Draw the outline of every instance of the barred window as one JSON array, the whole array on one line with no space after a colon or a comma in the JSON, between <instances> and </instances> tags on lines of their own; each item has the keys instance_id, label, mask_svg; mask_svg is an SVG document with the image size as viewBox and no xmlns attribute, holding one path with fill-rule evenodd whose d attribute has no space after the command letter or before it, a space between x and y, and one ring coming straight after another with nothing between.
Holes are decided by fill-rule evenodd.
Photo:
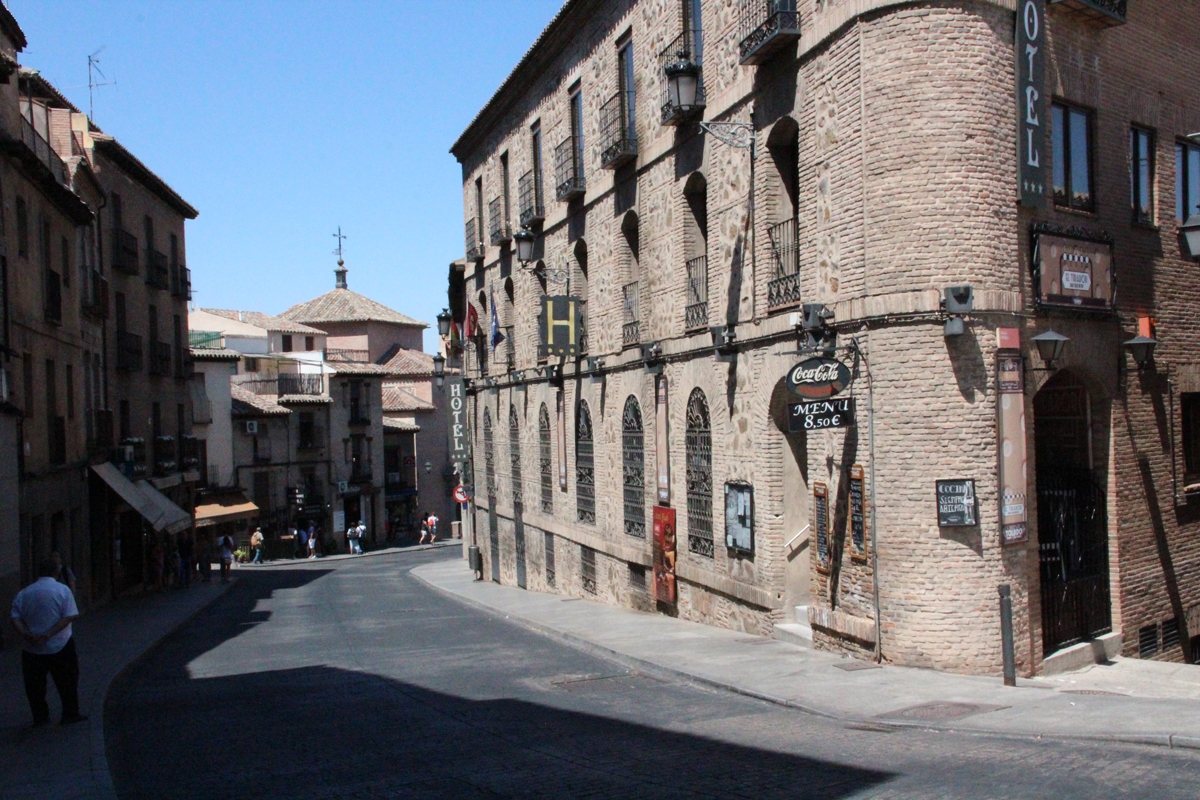
<instances>
[{"instance_id":1,"label":"barred window","mask_svg":"<svg viewBox=\"0 0 1200 800\"><path fill-rule=\"evenodd\" d=\"M581 580L584 591L591 594L597 594L597 588L596 551L592 548L585 545L581 545Z\"/></svg>"},{"instance_id":2,"label":"barred window","mask_svg":"<svg viewBox=\"0 0 1200 800\"><path fill-rule=\"evenodd\" d=\"M690 552L709 557L714 557L712 517L712 441L709 411L705 396L701 389L697 388L691 392L686 409L686 421L685 440L688 534L688 548Z\"/></svg>"},{"instance_id":3,"label":"barred window","mask_svg":"<svg viewBox=\"0 0 1200 800\"><path fill-rule=\"evenodd\" d=\"M523 485L521 465L519 419L515 406L510 405L509 426L511 476L512 498L514 505L523 503Z\"/></svg>"},{"instance_id":4,"label":"barred window","mask_svg":"<svg viewBox=\"0 0 1200 800\"><path fill-rule=\"evenodd\" d=\"M489 504L493 504L496 493L496 475L493 431L490 410L485 407L483 428L484 434L484 454L486 489L489 500Z\"/></svg>"},{"instance_id":5,"label":"barred window","mask_svg":"<svg viewBox=\"0 0 1200 800\"><path fill-rule=\"evenodd\" d=\"M545 557L544 561L546 582L551 587L555 586L556 575L555 562L555 550L554 535L548 532L544 532L544 545Z\"/></svg>"},{"instance_id":6,"label":"barred window","mask_svg":"<svg viewBox=\"0 0 1200 800\"><path fill-rule=\"evenodd\" d=\"M553 512L552 445L550 418L547 407L544 402L539 409L539 462L540 474L541 508L542 512L549 514Z\"/></svg>"},{"instance_id":7,"label":"barred window","mask_svg":"<svg viewBox=\"0 0 1200 800\"><path fill-rule=\"evenodd\" d=\"M626 400L622 420L622 451L624 510L624 529L626 534L642 538L646 537L645 492L644 436L642 418L639 405L635 397L631 395Z\"/></svg>"},{"instance_id":8,"label":"barred window","mask_svg":"<svg viewBox=\"0 0 1200 800\"><path fill-rule=\"evenodd\" d=\"M595 524L596 520L595 495L594 446L592 418L586 401L582 400L578 401L576 420L576 484L577 516L579 521Z\"/></svg>"}]
</instances>

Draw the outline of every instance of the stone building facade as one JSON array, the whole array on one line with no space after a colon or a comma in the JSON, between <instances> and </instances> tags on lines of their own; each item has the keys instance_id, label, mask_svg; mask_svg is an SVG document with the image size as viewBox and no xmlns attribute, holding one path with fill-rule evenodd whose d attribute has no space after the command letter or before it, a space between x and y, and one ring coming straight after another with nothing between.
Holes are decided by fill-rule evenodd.
<instances>
[{"instance_id":1,"label":"stone building facade","mask_svg":"<svg viewBox=\"0 0 1200 800\"><path fill-rule=\"evenodd\" d=\"M451 267L450 310L465 330L474 480L474 529L488 575L504 583L585 596L764 635L794 621L810 627L817 646L905 664L987 675L1002 668L997 587L1011 586L1017 671L1025 676L1058 667L1095 641L1126 655L1191 661L1199 629L1200 397L1195 262L1179 233L1200 199L1200 117L1192 106L1200 51L1188 37L1200 8L1167 0L962 0L955 2L840 0L677 2L569 0L451 149L462 166L466 254ZM817 341L852 370L857 425L789 432L794 395L785 378ZM547 294L578 297L585 331L577 358L540 356L539 320ZM655 507L674 509L677 531L674 602L655 600L652 523ZM665 67L680 60L701 67L698 101L685 109L669 93ZM726 497L746 497L754 535L727 543ZM514 258L513 232L523 224L537 237L529 265ZM1154 339L1153 357L1136 364L1130 339ZM957 519L954 493L973 498ZM1056 355L1049 332L1069 339Z\"/></svg>"}]
</instances>

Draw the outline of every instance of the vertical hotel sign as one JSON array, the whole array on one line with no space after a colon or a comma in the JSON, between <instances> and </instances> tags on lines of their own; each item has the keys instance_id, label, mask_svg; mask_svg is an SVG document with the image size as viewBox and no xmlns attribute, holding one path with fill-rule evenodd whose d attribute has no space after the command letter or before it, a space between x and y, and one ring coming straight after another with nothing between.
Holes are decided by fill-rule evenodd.
<instances>
[{"instance_id":1,"label":"vertical hotel sign","mask_svg":"<svg viewBox=\"0 0 1200 800\"><path fill-rule=\"evenodd\" d=\"M449 433L451 458L454 463L462 463L470 460L470 440L467 432L464 387L462 378L458 376L447 377L445 382L447 393L449 409Z\"/></svg>"},{"instance_id":2,"label":"vertical hotel sign","mask_svg":"<svg viewBox=\"0 0 1200 800\"><path fill-rule=\"evenodd\" d=\"M1045 131L1047 118L1044 91L1045 0L1019 0L1016 27L1017 102L1018 110L1018 159L1019 201L1022 206L1036 207L1045 203Z\"/></svg>"},{"instance_id":3,"label":"vertical hotel sign","mask_svg":"<svg viewBox=\"0 0 1200 800\"><path fill-rule=\"evenodd\" d=\"M1000 328L998 332L997 371L999 478L1001 541L1003 545L1018 544L1028 540L1026 509L1026 481L1027 465L1023 376L1023 362L1020 350L1019 331L1015 328Z\"/></svg>"}]
</instances>

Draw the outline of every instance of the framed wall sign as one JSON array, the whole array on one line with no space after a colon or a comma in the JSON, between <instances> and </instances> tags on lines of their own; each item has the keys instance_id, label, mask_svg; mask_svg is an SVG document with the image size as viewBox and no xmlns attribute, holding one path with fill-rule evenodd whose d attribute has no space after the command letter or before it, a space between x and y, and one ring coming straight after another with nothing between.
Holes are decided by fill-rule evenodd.
<instances>
[{"instance_id":1,"label":"framed wall sign","mask_svg":"<svg viewBox=\"0 0 1200 800\"><path fill-rule=\"evenodd\" d=\"M676 558L676 512L674 508L656 505L653 510L653 541L652 546L654 593L656 600L666 603L674 603L676 599L675 566Z\"/></svg>"},{"instance_id":2,"label":"framed wall sign","mask_svg":"<svg viewBox=\"0 0 1200 800\"><path fill-rule=\"evenodd\" d=\"M851 536L851 556L857 558L862 558L866 556L865 543L864 493L864 471L862 465L855 465L851 467L849 478L849 505Z\"/></svg>"},{"instance_id":3,"label":"framed wall sign","mask_svg":"<svg viewBox=\"0 0 1200 800\"><path fill-rule=\"evenodd\" d=\"M1046 0L1019 0L1016 27L1017 104L1018 133L1019 197L1021 206L1036 207L1045 205L1045 177L1046 161L1044 147L1047 113L1044 87L1045 35L1044 8Z\"/></svg>"},{"instance_id":4,"label":"framed wall sign","mask_svg":"<svg viewBox=\"0 0 1200 800\"><path fill-rule=\"evenodd\" d=\"M975 481L971 479L936 480L937 515L939 527L962 527L978 525L977 502L975 488Z\"/></svg>"},{"instance_id":5,"label":"framed wall sign","mask_svg":"<svg viewBox=\"0 0 1200 800\"><path fill-rule=\"evenodd\" d=\"M460 376L452 376L445 379L446 392L448 401L450 453L452 461L456 463L470 462L471 456L470 439L467 427L467 418L463 380Z\"/></svg>"},{"instance_id":6,"label":"framed wall sign","mask_svg":"<svg viewBox=\"0 0 1200 800\"><path fill-rule=\"evenodd\" d=\"M670 465L669 442L668 387L666 376L656 376L655 454L656 458L657 490L658 503L663 505L670 504Z\"/></svg>"},{"instance_id":7,"label":"framed wall sign","mask_svg":"<svg viewBox=\"0 0 1200 800\"><path fill-rule=\"evenodd\" d=\"M813 357L799 363L787 373L786 382L789 389L798 396L808 399L821 399L834 396L849 386L853 378L850 368L836 359L823 357Z\"/></svg>"},{"instance_id":8,"label":"framed wall sign","mask_svg":"<svg viewBox=\"0 0 1200 800\"><path fill-rule=\"evenodd\" d=\"M831 428L841 428L855 425L855 400L851 398L833 398L825 400L817 400L788 404L788 432L801 432Z\"/></svg>"},{"instance_id":9,"label":"framed wall sign","mask_svg":"<svg viewBox=\"0 0 1200 800\"><path fill-rule=\"evenodd\" d=\"M1113 302L1112 242L1105 236L1096 233L1096 238L1087 238L1084 232L1073 229L1061 230L1045 223L1034 227L1034 246L1037 281L1037 300L1042 306L1064 307L1102 311L1111 309Z\"/></svg>"},{"instance_id":10,"label":"framed wall sign","mask_svg":"<svg viewBox=\"0 0 1200 800\"><path fill-rule=\"evenodd\" d=\"M816 551L819 563L823 566L828 564L829 560L828 533L828 488L826 484L821 482L814 482L813 486L814 504L814 524L817 544Z\"/></svg>"},{"instance_id":11,"label":"framed wall sign","mask_svg":"<svg viewBox=\"0 0 1200 800\"><path fill-rule=\"evenodd\" d=\"M542 357L557 356L572 358L579 354L579 335L582 327L581 298L574 296L563 296L542 296L541 301L541 312L538 317L539 327L539 336L538 355Z\"/></svg>"},{"instance_id":12,"label":"framed wall sign","mask_svg":"<svg viewBox=\"0 0 1200 800\"><path fill-rule=\"evenodd\" d=\"M754 526L753 487L749 484L728 481L725 485L725 532L727 548L747 553L754 553Z\"/></svg>"},{"instance_id":13,"label":"framed wall sign","mask_svg":"<svg viewBox=\"0 0 1200 800\"><path fill-rule=\"evenodd\" d=\"M1028 540L1026 508L1026 487L1027 453L1024 408L1023 364L1020 351L1006 347L996 351L997 387L997 429L999 462L998 467L1000 502L1001 545L1022 543ZM1019 344L1014 330L1007 344Z\"/></svg>"}]
</instances>

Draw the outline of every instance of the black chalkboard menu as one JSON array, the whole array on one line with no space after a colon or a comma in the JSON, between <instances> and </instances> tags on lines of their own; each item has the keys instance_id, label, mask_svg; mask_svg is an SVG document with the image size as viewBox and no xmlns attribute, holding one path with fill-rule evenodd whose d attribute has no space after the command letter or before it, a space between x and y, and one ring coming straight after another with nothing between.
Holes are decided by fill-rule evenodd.
<instances>
[{"instance_id":1,"label":"black chalkboard menu","mask_svg":"<svg viewBox=\"0 0 1200 800\"><path fill-rule=\"evenodd\" d=\"M977 504L974 480L966 479L936 481L936 491L938 522L939 527L953 527L974 526L978 524Z\"/></svg>"},{"instance_id":2,"label":"black chalkboard menu","mask_svg":"<svg viewBox=\"0 0 1200 800\"><path fill-rule=\"evenodd\" d=\"M855 464L850 470L849 496L852 556L861 557L865 555L864 497L863 467Z\"/></svg>"},{"instance_id":3,"label":"black chalkboard menu","mask_svg":"<svg viewBox=\"0 0 1200 800\"><path fill-rule=\"evenodd\" d=\"M829 555L828 546L828 489L825 483L815 482L813 486L815 510L815 522L818 560L822 564L827 564Z\"/></svg>"}]
</instances>

